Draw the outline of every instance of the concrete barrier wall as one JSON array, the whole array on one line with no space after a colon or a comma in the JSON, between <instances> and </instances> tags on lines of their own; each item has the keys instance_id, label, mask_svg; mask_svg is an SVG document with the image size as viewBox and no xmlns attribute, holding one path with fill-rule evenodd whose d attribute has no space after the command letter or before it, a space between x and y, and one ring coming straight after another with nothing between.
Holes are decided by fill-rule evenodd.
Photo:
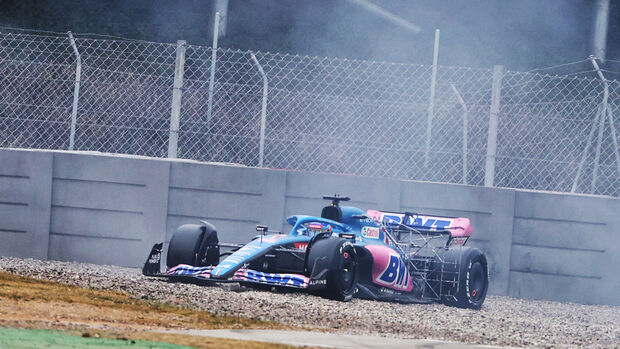
<instances>
[{"instance_id":1,"label":"concrete barrier wall","mask_svg":"<svg viewBox=\"0 0 620 349\"><path fill-rule=\"evenodd\" d=\"M53 153L54 160L52 176L51 217L49 224L49 247L48 258L56 260L83 261L92 263L137 266L144 262L147 245L164 239L168 197L168 190L167 186L170 166L169 162L104 156L98 156L69 153Z\"/></svg>"},{"instance_id":2,"label":"concrete barrier wall","mask_svg":"<svg viewBox=\"0 0 620 349\"><path fill-rule=\"evenodd\" d=\"M255 235L255 224L268 224L271 230L289 230L284 218L297 213L318 215L325 202L321 196L337 193L353 197L349 204L364 209L375 208L387 210L421 212L432 214L470 217L475 228L470 244L482 249L490 261L491 293L521 297L589 303L620 304L615 295L620 279L615 270L620 264L620 255L618 251L620 200L613 198L536 192L471 186L262 169L201 163L191 161L141 158L80 153L0 149L0 255L133 266L141 266L153 242L168 241L177 226L205 219L217 226L221 241L243 243Z\"/></svg>"},{"instance_id":3,"label":"concrete barrier wall","mask_svg":"<svg viewBox=\"0 0 620 349\"><path fill-rule=\"evenodd\" d=\"M166 241L169 241L176 228L181 224L196 223L200 220L207 220L216 226L220 240L233 243L244 243L256 235L255 224L269 224L272 228L279 227L284 219L283 194L286 175L285 171L273 171L243 167L223 166L200 163L172 162L170 169L170 177L166 231Z\"/></svg>"},{"instance_id":4,"label":"concrete barrier wall","mask_svg":"<svg viewBox=\"0 0 620 349\"><path fill-rule=\"evenodd\" d=\"M53 153L10 151L0 150L0 254L21 257L29 257L43 259L48 258L48 248L52 185L52 169Z\"/></svg>"},{"instance_id":5,"label":"concrete barrier wall","mask_svg":"<svg viewBox=\"0 0 620 349\"><path fill-rule=\"evenodd\" d=\"M620 200L600 197L520 191L516 191L516 198L510 262L510 277L509 294L516 297L537 298L586 303L620 304L617 296L620 285Z\"/></svg>"}]
</instances>

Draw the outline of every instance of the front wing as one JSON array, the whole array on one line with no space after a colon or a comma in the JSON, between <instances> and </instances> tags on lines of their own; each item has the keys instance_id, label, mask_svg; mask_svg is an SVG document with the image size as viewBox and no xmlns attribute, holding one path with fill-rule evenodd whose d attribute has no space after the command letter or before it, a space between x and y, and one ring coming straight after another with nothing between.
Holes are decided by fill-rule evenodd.
<instances>
[{"instance_id":1,"label":"front wing","mask_svg":"<svg viewBox=\"0 0 620 349\"><path fill-rule=\"evenodd\" d=\"M276 286L281 286L302 289L314 288L313 283L309 277L300 274L280 273L270 273L244 268L237 270L234 275L226 279L211 278L211 271L215 266L196 267L188 265L182 264L171 268L161 276L166 276L174 278L189 278L203 281L220 282L246 282Z\"/></svg>"},{"instance_id":2,"label":"front wing","mask_svg":"<svg viewBox=\"0 0 620 349\"><path fill-rule=\"evenodd\" d=\"M173 279L178 279L189 282L210 283L243 282L253 283L274 286L279 286L288 287L296 289L304 289L310 291L326 287L325 273L319 273L319 278L311 278L302 274L288 273L271 273L245 268L241 268L235 271L233 275L227 278L211 278L211 271L217 266L207 266L199 267L183 264L173 267L162 273L161 270L161 262L163 243L159 243L154 245L144 265L142 272L144 276L165 277Z\"/></svg>"}]
</instances>

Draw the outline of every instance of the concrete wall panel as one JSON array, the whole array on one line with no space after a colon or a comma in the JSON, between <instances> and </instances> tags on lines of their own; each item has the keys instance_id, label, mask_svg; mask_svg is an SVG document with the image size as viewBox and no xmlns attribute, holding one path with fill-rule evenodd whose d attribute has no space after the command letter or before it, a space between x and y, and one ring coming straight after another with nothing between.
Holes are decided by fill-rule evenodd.
<instances>
[{"instance_id":1,"label":"concrete wall panel","mask_svg":"<svg viewBox=\"0 0 620 349\"><path fill-rule=\"evenodd\" d=\"M120 182L107 182L84 180L69 179L54 177L52 201L52 205L56 206L71 208L87 208L109 210L115 210L123 212L133 212L142 213L144 196L145 189L146 185L127 184Z\"/></svg>"},{"instance_id":2,"label":"concrete wall panel","mask_svg":"<svg viewBox=\"0 0 620 349\"><path fill-rule=\"evenodd\" d=\"M511 270L510 295L521 297L544 299L554 299L586 303L620 304L619 300L614 295L620 286L620 274L617 270L620 261L618 257L620 249L620 232L618 228L620 221L620 200L596 196L526 191L517 191L515 198L515 223L513 229L513 242L511 250Z\"/></svg>"},{"instance_id":3,"label":"concrete wall panel","mask_svg":"<svg viewBox=\"0 0 620 349\"><path fill-rule=\"evenodd\" d=\"M519 298L525 298L551 300L565 302L573 302L585 304L601 304L600 299L596 293L596 288L601 286L601 281L597 279L587 278L577 278L573 276L553 275L539 273L510 271L511 285L520 285L510 291L510 295ZM618 305L618 302L613 303L602 303ZM589 297L584 297L584 295L589 295Z\"/></svg>"},{"instance_id":4,"label":"concrete wall panel","mask_svg":"<svg viewBox=\"0 0 620 349\"><path fill-rule=\"evenodd\" d=\"M58 260L77 261L128 266L137 266L142 264L153 243L163 240L165 233L168 189L169 163L164 161L71 153L54 153L52 207L50 230L49 258Z\"/></svg>"},{"instance_id":5,"label":"concrete wall panel","mask_svg":"<svg viewBox=\"0 0 620 349\"><path fill-rule=\"evenodd\" d=\"M188 162L173 162L171 168L169 194L167 236L167 242L179 225L196 223L200 220L207 220L216 226L220 242L244 243L257 234L255 228L257 224L268 224L272 230L278 230L283 220L284 207L283 196L286 174L282 171L273 171L235 166L227 166Z\"/></svg>"},{"instance_id":6,"label":"concrete wall panel","mask_svg":"<svg viewBox=\"0 0 620 349\"><path fill-rule=\"evenodd\" d=\"M513 244L511 256L511 271L536 273L542 274L568 276L592 278L598 279L602 278L601 271L599 264L604 251L572 249L550 247L528 246Z\"/></svg>"},{"instance_id":7,"label":"concrete wall panel","mask_svg":"<svg viewBox=\"0 0 620 349\"><path fill-rule=\"evenodd\" d=\"M33 151L13 151L1 150L0 155L0 254L9 256L48 259L48 235L50 220L50 204L52 187L51 173L53 158L53 154Z\"/></svg>"},{"instance_id":8,"label":"concrete wall panel","mask_svg":"<svg viewBox=\"0 0 620 349\"><path fill-rule=\"evenodd\" d=\"M25 198L21 200L16 198L15 200L0 201L0 223L0 231L8 233L10 232L15 233L25 233L27 224L31 218L28 208L28 202ZM23 184L19 184L15 189L22 189L27 186L27 182L25 179ZM0 189L5 185L6 181L0 176Z\"/></svg>"},{"instance_id":9,"label":"concrete wall panel","mask_svg":"<svg viewBox=\"0 0 620 349\"><path fill-rule=\"evenodd\" d=\"M54 206L52 209L52 216L50 228L50 232L55 233L61 232L68 235L86 236L112 238L128 238L140 240L143 236L146 228L144 224L144 212L132 212L117 210L112 210L85 208ZM106 222L103 224L92 224L95 222Z\"/></svg>"},{"instance_id":10,"label":"concrete wall panel","mask_svg":"<svg viewBox=\"0 0 620 349\"><path fill-rule=\"evenodd\" d=\"M69 234L50 233L49 244L50 252L54 253L49 259L85 262L89 263L126 266L141 266L145 261L151 246L147 249L143 240L124 238L108 238L84 236Z\"/></svg>"},{"instance_id":11,"label":"concrete wall panel","mask_svg":"<svg viewBox=\"0 0 620 349\"><path fill-rule=\"evenodd\" d=\"M604 250L609 243L605 238L608 233L608 228L606 223L602 222L588 222L573 220L561 220L544 218L520 217L514 218L514 228L513 243L525 245L550 246L564 248L580 248L598 250Z\"/></svg>"}]
</instances>

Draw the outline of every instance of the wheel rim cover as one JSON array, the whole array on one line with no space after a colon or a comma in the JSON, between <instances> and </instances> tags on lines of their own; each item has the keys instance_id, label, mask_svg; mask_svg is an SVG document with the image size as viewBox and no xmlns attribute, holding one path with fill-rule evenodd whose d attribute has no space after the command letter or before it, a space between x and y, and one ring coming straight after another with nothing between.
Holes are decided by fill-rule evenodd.
<instances>
[{"instance_id":1,"label":"wheel rim cover","mask_svg":"<svg viewBox=\"0 0 620 349\"><path fill-rule=\"evenodd\" d=\"M344 259L343 267L342 272L343 290L350 290L353 286L355 271L356 267L356 263L352 257L352 253L348 252L348 258Z\"/></svg>"},{"instance_id":2,"label":"wheel rim cover","mask_svg":"<svg viewBox=\"0 0 620 349\"><path fill-rule=\"evenodd\" d=\"M480 262L476 262L471 266L470 277L470 281L472 286L470 292L471 298L475 301L481 299L485 292L485 283L484 268Z\"/></svg>"}]
</instances>

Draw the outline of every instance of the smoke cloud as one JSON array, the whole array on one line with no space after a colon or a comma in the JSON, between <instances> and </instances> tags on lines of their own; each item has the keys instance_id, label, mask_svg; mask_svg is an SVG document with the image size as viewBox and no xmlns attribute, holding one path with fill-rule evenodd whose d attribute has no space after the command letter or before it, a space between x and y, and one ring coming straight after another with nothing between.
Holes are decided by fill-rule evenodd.
<instances>
[{"instance_id":1,"label":"smoke cloud","mask_svg":"<svg viewBox=\"0 0 620 349\"><path fill-rule=\"evenodd\" d=\"M506 1L472 0L414 1L406 0L370 1L422 28L418 34L411 33L365 10L351 1L326 1L237 0L229 2L229 17L228 36L220 41L222 47L311 55L426 64L431 63L434 31L438 27L441 31L439 63L445 65L466 66L487 68L502 63L507 69L525 70L583 59L589 55L593 14L593 2L585 0L542 1L534 0ZM183 0L109 0L55 1L33 0L1 0L0 5L0 25L64 32L70 30L79 33L98 33L154 41L174 42L180 39L187 40L190 44L211 45L214 1ZM619 58L620 48L615 42L620 28L614 19L620 8L612 3L610 21L608 59Z\"/></svg>"}]
</instances>

